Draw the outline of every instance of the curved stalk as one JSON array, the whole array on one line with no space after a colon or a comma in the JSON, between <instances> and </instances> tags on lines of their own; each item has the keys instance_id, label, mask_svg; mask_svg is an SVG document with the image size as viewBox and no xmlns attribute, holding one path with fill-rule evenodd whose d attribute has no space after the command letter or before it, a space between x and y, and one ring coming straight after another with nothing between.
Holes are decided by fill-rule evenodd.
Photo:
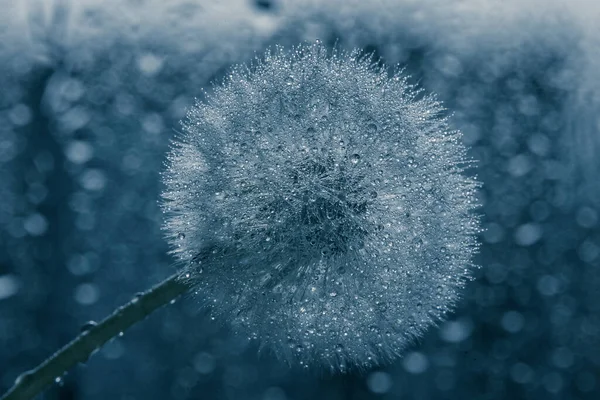
<instances>
[{"instance_id":1,"label":"curved stalk","mask_svg":"<svg viewBox=\"0 0 600 400\"><path fill-rule=\"evenodd\" d=\"M152 288L135 296L132 300L115 310L112 314L96 325L91 325L74 339L35 368L24 373L18 377L12 388L0 398L0 400L28 400L33 398L58 378L62 377L67 371L79 363L86 362L90 355L111 339L119 335L130 327L143 319L157 309L170 302L189 290L190 286L180 279L179 275L175 274Z\"/></svg>"}]
</instances>

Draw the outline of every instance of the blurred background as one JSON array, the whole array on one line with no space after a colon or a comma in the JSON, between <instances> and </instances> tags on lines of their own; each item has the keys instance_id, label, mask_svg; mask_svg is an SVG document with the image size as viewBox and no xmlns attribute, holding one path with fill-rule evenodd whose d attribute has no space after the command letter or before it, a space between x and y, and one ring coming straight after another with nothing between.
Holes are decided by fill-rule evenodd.
<instances>
[{"instance_id":1,"label":"blurred background","mask_svg":"<svg viewBox=\"0 0 600 400\"><path fill-rule=\"evenodd\" d=\"M161 230L162 217L158 204L165 153L187 107L234 63L247 62L273 44L291 45L320 38L329 47L365 49L390 66L399 64L426 90L436 92L452 114L452 124L464 132L464 141L478 165L484 229L475 280L468 285L456 313L408 349L404 357L393 364L365 373L334 376L285 367L267 353L262 354L205 316L194 298L183 299L161 310L110 343L44 393L42 399L254 399L258 400L345 399L600 399L600 27L600 3L593 0L221 0L0 0L0 392L4 392L21 372L37 364L78 333L85 321L102 319L116 307L174 271Z\"/></svg>"}]
</instances>

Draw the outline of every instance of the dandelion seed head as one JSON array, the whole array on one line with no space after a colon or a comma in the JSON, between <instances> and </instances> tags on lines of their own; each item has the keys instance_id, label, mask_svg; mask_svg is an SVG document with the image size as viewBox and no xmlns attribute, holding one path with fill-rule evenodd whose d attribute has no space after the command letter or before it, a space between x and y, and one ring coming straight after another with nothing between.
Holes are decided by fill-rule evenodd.
<instances>
[{"instance_id":1,"label":"dandelion seed head","mask_svg":"<svg viewBox=\"0 0 600 400\"><path fill-rule=\"evenodd\" d=\"M335 370L366 368L395 359L409 343L450 312L472 270L471 258L477 248L478 218L474 213L477 182L463 173L468 163L459 133L449 128L441 103L409 84L400 71L390 76L386 69L375 67L371 59L358 53L328 52L319 42L287 50L276 47L253 65L233 68L223 84L189 110L181 135L172 147L164 176L163 208L166 214L165 231L174 253L184 264L200 298L216 319L228 322L237 333L256 341L289 363L307 366L318 365Z\"/></svg>"}]
</instances>

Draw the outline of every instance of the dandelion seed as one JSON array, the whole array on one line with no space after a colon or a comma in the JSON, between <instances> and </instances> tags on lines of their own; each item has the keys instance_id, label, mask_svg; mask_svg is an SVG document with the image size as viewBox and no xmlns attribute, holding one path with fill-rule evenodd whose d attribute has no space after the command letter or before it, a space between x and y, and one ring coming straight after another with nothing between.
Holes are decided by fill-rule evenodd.
<instances>
[{"instance_id":1,"label":"dandelion seed","mask_svg":"<svg viewBox=\"0 0 600 400\"><path fill-rule=\"evenodd\" d=\"M468 163L459 133L450 129L439 102L410 85L400 71L389 79L386 70L374 67L372 61L358 52L327 55L327 49L319 43L299 47L290 52L277 48L251 67L234 67L225 83L188 112L183 134L172 148L164 181L165 232L177 257L186 264L185 271L212 316L231 325L241 336L255 338L284 360L304 366L319 365L344 371L351 367L364 368L395 359L410 342L450 312L470 274L472 256L476 250L479 221L474 213L477 182L463 174Z\"/></svg>"}]
</instances>

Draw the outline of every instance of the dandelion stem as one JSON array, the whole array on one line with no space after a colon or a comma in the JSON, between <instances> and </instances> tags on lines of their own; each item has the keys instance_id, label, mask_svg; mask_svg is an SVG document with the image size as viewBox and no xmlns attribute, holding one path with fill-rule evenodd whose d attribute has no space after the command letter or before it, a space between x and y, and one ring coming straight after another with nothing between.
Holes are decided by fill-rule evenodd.
<instances>
[{"instance_id":1,"label":"dandelion stem","mask_svg":"<svg viewBox=\"0 0 600 400\"><path fill-rule=\"evenodd\" d=\"M35 368L24 373L16 380L14 385L0 400L25 400L32 399L49 385L77 364L85 362L93 352L97 350L111 339L117 336L162 306L170 302L189 290L190 286L180 279L179 275L175 274L152 288L134 297L131 301L116 309L112 314L96 325L91 326Z\"/></svg>"}]
</instances>

